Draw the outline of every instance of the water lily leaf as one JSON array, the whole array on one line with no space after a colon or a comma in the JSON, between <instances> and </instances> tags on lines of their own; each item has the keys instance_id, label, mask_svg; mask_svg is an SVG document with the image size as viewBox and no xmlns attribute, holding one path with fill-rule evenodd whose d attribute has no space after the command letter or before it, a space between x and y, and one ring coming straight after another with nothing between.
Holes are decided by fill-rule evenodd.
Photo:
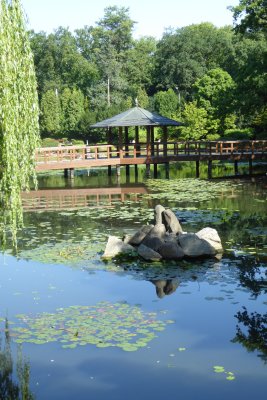
<instances>
[{"instance_id":1,"label":"water lily leaf","mask_svg":"<svg viewBox=\"0 0 267 400\"><path fill-rule=\"evenodd\" d=\"M90 344L102 348L113 346L119 347L126 351L135 351L139 348L147 346L150 341L156 337L155 331L163 331L168 323L167 321L157 320L157 313L146 313L136 306L131 306L126 303L118 303L100 302L95 305L89 306L84 306L74 305L67 308L58 308L55 313L43 313L34 317L23 314L16 315L21 324L13 329L16 334L15 342L29 342L37 344L59 341L64 348L74 348L78 345Z\"/></svg>"}]
</instances>

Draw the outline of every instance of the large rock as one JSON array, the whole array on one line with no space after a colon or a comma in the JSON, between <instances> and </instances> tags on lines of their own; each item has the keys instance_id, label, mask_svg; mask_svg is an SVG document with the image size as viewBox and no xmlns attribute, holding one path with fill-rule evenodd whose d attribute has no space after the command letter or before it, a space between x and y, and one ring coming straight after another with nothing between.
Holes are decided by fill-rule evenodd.
<instances>
[{"instance_id":1,"label":"large rock","mask_svg":"<svg viewBox=\"0 0 267 400\"><path fill-rule=\"evenodd\" d=\"M143 244L148 247L154 250L154 251L158 251L160 247L164 244L164 240L160 237L154 236L147 236L142 243Z\"/></svg>"},{"instance_id":2,"label":"large rock","mask_svg":"<svg viewBox=\"0 0 267 400\"><path fill-rule=\"evenodd\" d=\"M109 258L113 258L119 254L128 254L136 251L134 247L130 245L123 242L122 240L115 236L109 236L104 253L102 257L107 259Z\"/></svg>"},{"instance_id":3,"label":"large rock","mask_svg":"<svg viewBox=\"0 0 267 400\"><path fill-rule=\"evenodd\" d=\"M163 223L165 226L167 232L176 234L182 232L182 229L180 224L175 214L169 209L168 210L164 210L162 213L162 217Z\"/></svg>"},{"instance_id":4,"label":"large rock","mask_svg":"<svg viewBox=\"0 0 267 400\"><path fill-rule=\"evenodd\" d=\"M161 224L163 223L162 218L162 214L164 210L165 212L165 208L164 207L160 205L156 205L154 211L155 221L155 225L160 224Z\"/></svg>"},{"instance_id":5,"label":"large rock","mask_svg":"<svg viewBox=\"0 0 267 400\"><path fill-rule=\"evenodd\" d=\"M146 236L144 240L150 237L155 237L162 238L164 237L166 233L166 229L164 225L165 224L156 224L149 232Z\"/></svg>"},{"instance_id":6,"label":"large rock","mask_svg":"<svg viewBox=\"0 0 267 400\"><path fill-rule=\"evenodd\" d=\"M164 242L162 246L158 249L159 254L164 258L162 259L173 260L179 260L183 258L184 257L184 253L183 249L179 246L177 242L171 241L166 241L168 242Z\"/></svg>"},{"instance_id":7,"label":"large rock","mask_svg":"<svg viewBox=\"0 0 267 400\"><path fill-rule=\"evenodd\" d=\"M195 233L188 233L186 234L180 234L179 237L179 243L181 247L184 252L185 256L192 257L211 256L215 256L218 251L207 241L204 239L199 238Z\"/></svg>"},{"instance_id":8,"label":"large rock","mask_svg":"<svg viewBox=\"0 0 267 400\"><path fill-rule=\"evenodd\" d=\"M143 244L141 244L138 248L138 254L143 258L148 261L157 261L162 259L162 256L158 253L152 249L148 247Z\"/></svg>"},{"instance_id":9,"label":"large rock","mask_svg":"<svg viewBox=\"0 0 267 400\"><path fill-rule=\"evenodd\" d=\"M161 247L164 242L163 238L165 237L166 231L165 226L162 224L156 224L149 232L141 243L148 247L156 251Z\"/></svg>"},{"instance_id":10,"label":"large rock","mask_svg":"<svg viewBox=\"0 0 267 400\"><path fill-rule=\"evenodd\" d=\"M138 246L146 236L151 230L154 226L155 225L143 225L140 230L135 233L128 241L129 244Z\"/></svg>"},{"instance_id":11,"label":"large rock","mask_svg":"<svg viewBox=\"0 0 267 400\"><path fill-rule=\"evenodd\" d=\"M179 260L186 256L195 258L205 256L220 257L223 250L220 237L215 229L207 227L196 233L189 233L183 232L179 221L174 213L170 209L166 209L160 205L155 206L155 225L145 225L134 234L125 236L124 241L114 236L109 236L103 258L112 258L120 254L126 254L134 252L146 260L153 261L164 259L169 260Z\"/></svg>"},{"instance_id":12,"label":"large rock","mask_svg":"<svg viewBox=\"0 0 267 400\"><path fill-rule=\"evenodd\" d=\"M196 234L199 238L204 240L208 242L216 251L217 253L221 253L223 250L222 243L221 245L221 240L218 234L217 230L209 227L206 227L196 233Z\"/></svg>"}]
</instances>

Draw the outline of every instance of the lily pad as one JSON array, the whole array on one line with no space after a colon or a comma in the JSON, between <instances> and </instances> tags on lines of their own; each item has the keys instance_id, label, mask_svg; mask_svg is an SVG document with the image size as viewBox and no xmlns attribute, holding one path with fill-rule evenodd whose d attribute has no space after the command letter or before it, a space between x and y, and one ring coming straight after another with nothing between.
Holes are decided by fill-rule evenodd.
<instances>
[{"instance_id":1,"label":"lily pad","mask_svg":"<svg viewBox=\"0 0 267 400\"><path fill-rule=\"evenodd\" d=\"M55 313L43 313L34 317L27 315L17 315L20 325L13 328L12 332L17 343L28 342L39 344L44 344L48 342L60 342L63 348L71 349L79 345L91 344L95 345L99 348L112 347L118 347L125 351L134 351L146 346L152 339L156 337L156 332L164 330L168 322L157 319L156 313L146 313L136 306L131 306L125 303L118 303L100 302L93 306L73 306L57 309Z\"/></svg>"}]
</instances>

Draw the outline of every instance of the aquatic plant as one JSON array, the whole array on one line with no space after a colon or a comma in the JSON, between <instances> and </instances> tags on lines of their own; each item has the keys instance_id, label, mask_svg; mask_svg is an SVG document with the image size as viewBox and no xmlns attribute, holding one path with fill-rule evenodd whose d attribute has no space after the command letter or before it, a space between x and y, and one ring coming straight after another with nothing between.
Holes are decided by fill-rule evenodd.
<instances>
[{"instance_id":1,"label":"aquatic plant","mask_svg":"<svg viewBox=\"0 0 267 400\"><path fill-rule=\"evenodd\" d=\"M120 303L100 302L95 305L87 306L71 306L67 308L58 308L55 313L43 313L36 316L24 315L16 315L20 322L20 326L14 327L13 332L16 343L28 342L38 344L44 344L50 342L60 342L63 348L74 348L78 345L82 346L89 344L95 345L100 348L109 347L118 347L125 351L135 351L142 347L146 347L149 342L157 336L156 333L164 330L167 323L172 323L172 320L162 321L157 319L157 314L144 312L138 306L131 306L126 303Z\"/></svg>"}]
</instances>

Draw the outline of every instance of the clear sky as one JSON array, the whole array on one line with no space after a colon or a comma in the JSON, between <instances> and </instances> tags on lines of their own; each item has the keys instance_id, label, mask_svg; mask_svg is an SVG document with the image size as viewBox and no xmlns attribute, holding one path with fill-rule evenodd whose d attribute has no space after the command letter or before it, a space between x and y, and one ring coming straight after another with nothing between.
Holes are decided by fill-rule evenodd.
<instances>
[{"instance_id":1,"label":"clear sky","mask_svg":"<svg viewBox=\"0 0 267 400\"><path fill-rule=\"evenodd\" d=\"M160 38L167 27L178 28L192 24L204 22L211 22L218 27L226 25L232 25L232 14L227 8L227 6L239 4L239 0L21 0L28 19L28 28L33 29L37 32L42 31L49 33L60 26L69 27L72 31L77 28L81 28L87 25L93 25L104 16L104 8L115 5L129 8L129 14L131 19L137 22L134 33L134 37L149 36Z\"/></svg>"}]
</instances>

